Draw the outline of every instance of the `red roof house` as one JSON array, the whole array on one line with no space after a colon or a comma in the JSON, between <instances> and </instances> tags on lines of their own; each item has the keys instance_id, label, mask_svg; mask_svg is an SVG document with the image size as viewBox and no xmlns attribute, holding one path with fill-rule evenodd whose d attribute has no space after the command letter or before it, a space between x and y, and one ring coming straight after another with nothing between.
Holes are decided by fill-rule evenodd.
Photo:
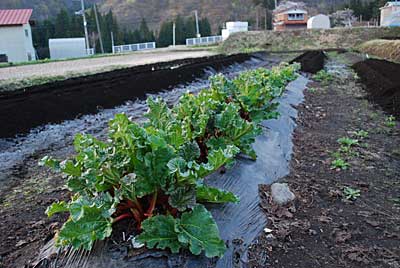
<instances>
[{"instance_id":1,"label":"red roof house","mask_svg":"<svg viewBox=\"0 0 400 268\"><path fill-rule=\"evenodd\" d=\"M32 9L0 9L0 59L6 59L10 62L21 62L35 60L36 56L35 50L33 46L31 28L31 23L30 19L32 14Z\"/></svg>"}]
</instances>

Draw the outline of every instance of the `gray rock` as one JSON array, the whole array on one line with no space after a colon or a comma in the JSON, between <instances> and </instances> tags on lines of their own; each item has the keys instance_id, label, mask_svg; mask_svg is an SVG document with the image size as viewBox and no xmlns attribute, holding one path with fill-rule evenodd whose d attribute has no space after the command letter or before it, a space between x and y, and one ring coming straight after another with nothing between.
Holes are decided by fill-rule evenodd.
<instances>
[{"instance_id":1,"label":"gray rock","mask_svg":"<svg viewBox=\"0 0 400 268\"><path fill-rule=\"evenodd\" d=\"M295 197L294 193L290 190L288 185L285 183L275 183L271 185L271 193L273 201L273 202L279 205L284 205L294 200L296 198Z\"/></svg>"}]
</instances>

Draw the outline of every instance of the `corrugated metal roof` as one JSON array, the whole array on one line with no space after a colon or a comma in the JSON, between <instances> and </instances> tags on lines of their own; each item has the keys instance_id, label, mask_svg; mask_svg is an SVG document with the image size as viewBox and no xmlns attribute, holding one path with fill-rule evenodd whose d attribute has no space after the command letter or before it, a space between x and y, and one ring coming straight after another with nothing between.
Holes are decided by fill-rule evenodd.
<instances>
[{"instance_id":1,"label":"corrugated metal roof","mask_svg":"<svg viewBox=\"0 0 400 268\"><path fill-rule=\"evenodd\" d=\"M32 14L32 9L0 9L0 26L22 25L29 23L29 20Z\"/></svg>"}]
</instances>

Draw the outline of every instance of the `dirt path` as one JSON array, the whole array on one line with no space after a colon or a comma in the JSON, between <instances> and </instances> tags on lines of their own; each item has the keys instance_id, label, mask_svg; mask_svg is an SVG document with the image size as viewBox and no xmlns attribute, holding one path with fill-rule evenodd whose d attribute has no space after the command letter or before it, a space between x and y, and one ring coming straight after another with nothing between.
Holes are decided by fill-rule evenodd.
<instances>
[{"instance_id":1,"label":"dirt path","mask_svg":"<svg viewBox=\"0 0 400 268\"><path fill-rule=\"evenodd\" d=\"M117 56L102 57L54 62L40 64L19 66L14 67L0 68L0 80L31 78L32 77L39 77L62 76L83 73L100 71L104 69L108 70L113 67L123 66L127 67L175 60L189 58L194 58L215 55L216 53L209 50L195 50L191 51L183 50L176 50L172 51L163 49L162 50L139 52Z\"/></svg>"},{"instance_id":2,"label":"dirt path","mask_svg":"<svg viewBox=\"0 0 400 268\"><path fill-rule=\"evenodd\" d=\"M400 131L399 126L393 126L387 115L366 100L366 94L351 74L348 78L336 78L326 86L319 83L311 84L306 94L306 101L299 108L298 126L294 138L295 147L293 159L291 163L291 174L280 181L287 182L298 198L295 202L282 208L277 207L270 202L269 187L265 185L260 187L261 203L269 220L269 225L250 248L250 267L290 267L310 268L315 267L400 267ZM357 145L352 146L350 151L338 153L340 146L337 140L343 136L359 140ZM350 165L347 169L332 169L332 161L339 156ZM348 200L343 192L345 187L360 192ZM346 72L346 68L342 68L341 73Z\"/></svg>"}]
</instances>

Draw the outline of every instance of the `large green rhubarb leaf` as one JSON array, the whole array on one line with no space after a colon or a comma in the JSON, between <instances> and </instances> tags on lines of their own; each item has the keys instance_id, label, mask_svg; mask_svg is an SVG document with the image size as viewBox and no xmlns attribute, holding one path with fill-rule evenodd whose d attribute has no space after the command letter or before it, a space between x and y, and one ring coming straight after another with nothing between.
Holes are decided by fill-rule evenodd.
<instances>
[{"instance_id":1,"label":"large green rhubarb leaf","mask_svg":"<svg viewBox=\"0 0 400 268\"><path fill-rule=\"evenodd\" d=\"M210 212L202 205L198 205L190 212L183 213L181 219L176 219L175 231L178 232L178 239L180 243L189 245L189 249L193 254L198 255L204 250L207 257L222 257L226 249L225 243L220 237L218 228Z\"/></svg>"},{"instance_id":2,"label":"large green rhubarb leaf","mask_svg":"<svg viewBox=\"0 0 400 268\"><path fill-rule=\"evenodd\" d=\"M193 208L196 204L196 190L194 185L192 186L180 187L171 192L168 201L171 206L178 209L180 211L184 211L188 208Z\"/></svg>"},{"instance_id":3,"label":"large green rhubarb leaf","mask_svg":"<svg viewBox=\"0 0 400 268\"><path fill-rule=\"evenodd\" d=\"M87 250L90 250L96 240L103 240L111 235L113 220L111 216L115 212L115 208L119 201L119 193L116 191L116 198L107 193L101 194L95 197L81 196L74 196L72 200L69 204L62 202L51 205L46 212L50 216L55 213L69 211L70 213L70 219L64 224L57 237L57 245L72 245L73 249L83 248Z\"/></svg>"},{"instance_id":4,"label":"large green rhubarb leaf","mask_svg":"<svg viewBox=\"0 0 400 268\"><path fill-rule=\"evenodd\" d=\"M174 253L178 253L181 245L178 239L178 235L175 231L175 219L171 216L158 215L150 218L146 220L142 223L143 232L138 237L138 241L145 243L147 247L152 248L164 249L169 248Z\"/></svg>"},{"instance_id":5,"label":"large green rhubarb leaf","mask_svg":"<svg viewBox=\"0 0 400 268\"><path fill-rule=\"evenodd\" d=\"M60 231L57 238L57 245L72 245L73 249L83 248L87 250L91 250L93 243L97 240L103 240L111 235L112 231L112 219L107 217L103 217L102 210L96 207L87 207L82 208L83 212L82 216L76 221L73 221L71 217L64 225Z\"/></svg>"}]
</instances>

